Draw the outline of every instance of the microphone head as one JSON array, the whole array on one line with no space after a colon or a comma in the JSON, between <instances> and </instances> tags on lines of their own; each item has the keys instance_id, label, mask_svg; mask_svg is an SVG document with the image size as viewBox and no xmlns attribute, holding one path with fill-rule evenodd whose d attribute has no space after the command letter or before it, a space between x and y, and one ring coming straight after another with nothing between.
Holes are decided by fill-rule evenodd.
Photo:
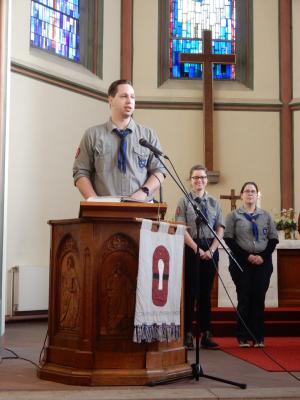
<instances>
[{"instance_id":1,"label":"microphone head","mask_svg":"<svg viewBox=\"0 0 300 400\"><path fill-rule=\"evenodd\" d=\"M139 144L143 146L144 145L148 143L146 139L142 138L139 140Z\"/></svg>"}]
</instances>

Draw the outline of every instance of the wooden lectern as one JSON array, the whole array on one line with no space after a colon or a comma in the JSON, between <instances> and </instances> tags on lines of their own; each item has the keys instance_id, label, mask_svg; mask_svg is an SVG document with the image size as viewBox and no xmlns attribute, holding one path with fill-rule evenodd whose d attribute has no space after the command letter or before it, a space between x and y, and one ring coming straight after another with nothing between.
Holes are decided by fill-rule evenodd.
<instances>
[{"instance_id":1,"label":"wooden lectern","mask_svg":"<svg viewBox=\"0 0 300 400\"><path fill-rule=\"evenodd\" d=\"M133 334L136 285L137 280L140 228L141 224L135 217L157 219L158 213L166 213L166 204L116 203L100 203L82 202L78 219L50 221L51 229L50 287L49 300L49 339L45 354L45 361L38 372L38 376L43 379L74 385L143 385L153 381L177 377L188 372L191 368L187 363L186 351L183 345L183 322L181 332L181 338L178 342L142 344L133 343Z\"/></svg>"}]
</instances>

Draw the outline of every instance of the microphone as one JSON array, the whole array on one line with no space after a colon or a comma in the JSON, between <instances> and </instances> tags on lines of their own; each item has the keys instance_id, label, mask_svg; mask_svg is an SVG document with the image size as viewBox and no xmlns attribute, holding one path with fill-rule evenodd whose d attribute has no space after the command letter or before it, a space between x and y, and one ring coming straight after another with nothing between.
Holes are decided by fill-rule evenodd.
<instances>
[{"instance_id":1,"label":"microphone","mask_svg":"<svg viewBox=\"0 0 300 400\"><path fill-rule=\"evenodd\" d=\"M161 156L165 158L166 159L168 159L168 157L157 148L150 144L146 139L142 138L139 140L139 144L142 146L147 148L151 151L157 156Z\"/></svg>"}]
</instances>

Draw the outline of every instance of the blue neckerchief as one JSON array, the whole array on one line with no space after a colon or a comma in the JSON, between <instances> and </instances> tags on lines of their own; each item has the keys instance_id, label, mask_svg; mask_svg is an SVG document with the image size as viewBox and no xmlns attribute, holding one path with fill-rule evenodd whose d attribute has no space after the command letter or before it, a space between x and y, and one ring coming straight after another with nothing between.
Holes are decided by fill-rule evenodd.
<instances>
[{"instance_id":1,"label":"blue neckerchief","mask_svg":"<svg viewBox=\"0 0 300 400\"><path fill-rule=\"evenodd\" d=\"M259 237L258 227L256 221L256 220L259 216L259 214L255 215L247 214L249 213L244 213L245 218L252 223L252 229L253 235L255 239L256 243L258 241Z\"/></svg>"},{"instance_id":2,"label":"blue neckerchief","mask_svg":"<svg viewBox=\"0 0 300 400\"><path fill-rule=\"evenodd\" d=\"M120 139L121 139L118 154L118 167L121 172L125 173L126 171L126 166L127 160L126 158L127 142L126 138L129 133L131 133L131 129L127 129L123 130L116 128L113 130L117 135Z\"/></svg>"},{"instance_id":3,"label":"blue neckerchief","mask_svg":"<svg viewBox=\"0 0 300 400\"><path fill-rule=\"evenodd\" d=\"M206 219L208 220L208 215L206 201L205 199L202 199L198 197L197 196L194 200L200 207L201 210Z\"/></svg>"}]
</instances>

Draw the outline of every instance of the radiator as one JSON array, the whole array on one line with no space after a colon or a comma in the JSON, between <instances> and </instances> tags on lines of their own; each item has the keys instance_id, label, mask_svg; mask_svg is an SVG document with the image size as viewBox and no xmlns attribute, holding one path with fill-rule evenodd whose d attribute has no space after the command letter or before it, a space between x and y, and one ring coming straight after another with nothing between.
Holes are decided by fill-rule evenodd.
<instances>
[{"instance_id":1,"label":"radiator","mask_svg":"<svg viewBox=\"0 0 300 400\"><path fill-rule=\"evenodd\" d=\"M49 267L41 266L16 266L11 269L11 292L12 314L15 315L19 313L26 313L48 310L49 286Z\"/></svg>"}]
</instances>

